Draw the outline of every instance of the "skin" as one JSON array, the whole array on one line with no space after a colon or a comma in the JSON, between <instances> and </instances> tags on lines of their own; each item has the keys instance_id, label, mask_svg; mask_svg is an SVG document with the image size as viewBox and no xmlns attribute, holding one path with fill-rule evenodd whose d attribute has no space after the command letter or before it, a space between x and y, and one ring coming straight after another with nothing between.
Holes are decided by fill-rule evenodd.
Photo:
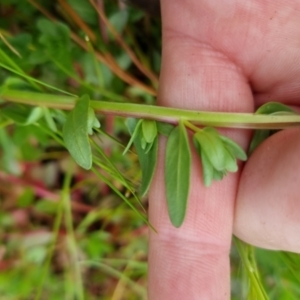
<instances>
[{"instance_id":1,"label":"skin","mask_svg":"<svg viewBox=\"0 0 300 300\"><path fill-rule=\"evenodd\" d=\"M184 224L178 229L172 226L168 218L164 188L163 161L163 151L165 140L161 140L161 154L155 178L150 193L149 218L159 233L150 232L149 267L149 300L186 299L230 300L230 278L229 255L232 233L251 244L271 249L280 249L299 252L300 208L299 190L300 180L297 173L300 168L300 129L292 129L279 132L264 142L247 162L242 173L230 174L220 182L215 182L208 189L203 186L199 160L193 155L191 186L187 214ZM163 29L163 54L158 101L160 105L189 109L236 112L252 112L258 106L272 100L295 106L299 105L300 89L300 0L294 0L228 0L224 1L212 0L161 0L161 6ZM246 130L223 130L222 132L247 149L252 133Z\"/></svg>"}]
</instances>

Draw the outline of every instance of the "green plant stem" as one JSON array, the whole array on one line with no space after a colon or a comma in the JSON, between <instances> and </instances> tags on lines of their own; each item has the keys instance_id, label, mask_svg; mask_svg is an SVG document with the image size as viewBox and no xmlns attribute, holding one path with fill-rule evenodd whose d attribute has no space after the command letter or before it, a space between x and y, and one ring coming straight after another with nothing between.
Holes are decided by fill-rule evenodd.
<instances>
[{"instance_id":1,"label":"green plant stem","mask_svg":"<svg viewBox=\"0 0 300 300\"><path fill-rule=\"evenodd\" d=\"M210 112L187 110L147 105L125 103L121 103L98 101L92 100L90 103L91 107L100 113L116 115L126 117L132 117L142 119L150 119L170 123L177 124L179 120L192 122L194 124L208 126L230 128L265 129L282 129L292 127L300 126L300 115L264 115L245 113L232 113ZM12 90L7 89L2 92L1 98L8 101L36 106L44 106L54 108L69 110L73 108L77 98L73 97L58 95L46 94Z\"/></svg>"},{"instance_id":2,"label":"green plant stem","mask_svg":"<svg viewBox=\"0 0 300 300\"><path fill-rule=\"evenodd\" d=\"M260 277L258 271L254 254L254 250L253 246L247 244L242 241L236 237L234 237L234 242L237 249L241 258L242 262L249 280L250 289L254 291L257 298L254 299L261 300L267 300L269 299L267 294L266 293L260 280Z\"/></svg>"},{"instance_id":3,"label":"green plant stem","mask_svg":"<svg viewBox=\"0 0 300 300\"><path fill-rule=\"evenodd\" d=\"M188 121L183 121L183 123L185 126L185 127L190 129L195 132L201 132L201 129L190 122Z\"/></svg>"},{"instance_id":4,"label":"green plant stem","mask_svg":"<svg viewBox=\"0 0 300 300\"><path fill-rule=\"evenodd\" d=\"M59 202L57 205L57 211L54 223L53 231L53 235L52 239L51 244L48 249L46 260L43 266L42 273L39 285L38 285L36 294L34 299L37 300L41 299L41 295L44 284L49 271L51 262L54 252L59 232L60 227L62 222L63 210L63 200L62 195Z\"/></svg>"},{"instance_id":5,"label":"green plant stem","mask_svg":"<svg viewBox=\"0 0 300 300\"><path fill-rule=\"evenodd\" d=\"M142 297L138 299L146 299L147 295L146 289L142 287L128 277L123 273L112 267L102 262L98 261L81 261L82 266L88 266L97 267L110 276L120 280L123 280L125 284L129 287L140 297Z\"/></svg>"},{"instance_id":6,"label":"green plant stem","mask_svg":"<svg viewBox=\"0 0 300 300\"><path fill-rule=\"evenodd\" d=\"M70 191L71 177L73 166L70 162L68 170L65 181L63 186L62 197L64 206L65 220L65 224L68 234L67 240L70 253L72 274L74 277L74 281L75 281L73 286L75 299L84 300L84 290L82 277L81 273L81 269L79 264L78 251L78 247L76 243L76 240L73 225L72 212L70 198Z\"/></svg>"}]
</instances>

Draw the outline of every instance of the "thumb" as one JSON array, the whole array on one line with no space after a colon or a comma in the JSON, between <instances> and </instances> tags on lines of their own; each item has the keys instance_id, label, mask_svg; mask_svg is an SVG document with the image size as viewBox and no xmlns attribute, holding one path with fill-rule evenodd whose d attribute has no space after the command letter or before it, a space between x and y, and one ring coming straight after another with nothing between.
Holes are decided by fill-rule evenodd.
<instances>
[{"instance_id":1,"label":"thumb","mask_svg":"<svg viewBox=\"0 0 300 300\"><path fill-rule=\"evenodd\" d=\"M242 173L237 200L234 230L236 235L247 242L263 248L299 252L300 244L300 221L299 217L300 207L299 193L300 179L299 173L300 167L299 150L300 152L300 128L279 131L265 141L257 148L249 159Z\"/></svg>"},{"instance_id":2,"label":"thumb","mask_svg":"<svg viewBox=\"0 0 300 300\"><path fill-rule=\"evenodd\" d=\"M215 183L209 188L203 187L200 164L194 154L193 156L190 191L186 218L181 228L174 228L169 221L165 199L163 162L164 150L162 146L156 174L150 191L149 208L149 219L159 233L150 232L149 265L149 299L230 299L230 289L229 253L231 241L234 203L239 174L230 174L220 182ZM158 101L160 105L195 110L225 111L238 112L252 111L253 103L251 90L246 79L238 66L223 53L219 51L206 39L201 31L197 20L202 18L202 1L162 0L163 38L163 44L162 63ZM248 142L249 136L243 131L231 131L226 132L238 143L245 146ZM207 19L205 25L209 25L211 20Z\"/></svg>"}]
</instances>

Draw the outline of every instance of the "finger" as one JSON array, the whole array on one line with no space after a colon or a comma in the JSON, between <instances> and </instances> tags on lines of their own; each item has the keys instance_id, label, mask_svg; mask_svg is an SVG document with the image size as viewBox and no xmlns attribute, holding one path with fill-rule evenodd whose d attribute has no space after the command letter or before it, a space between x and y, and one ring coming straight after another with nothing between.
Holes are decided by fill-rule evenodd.
<instances>
[{"instance_id":1,"label":"finger","mask_svg":"<svg viewBox=\"0 0 300 300\"><path fill-rule=\"evenodd\" d=\"M247 242L254 245L265 248L298 252L300 248L300 199L299 195L300 189L300 178L299 174L300 168L300 129L292 129L282 131L272 136L264 142L253 154L248 161L242 173L238 194L235 215L234 232L238 237Z\"/></svg>"},{"instance_id":2,"label":"finger","mask_svg":"<svg viewBox=\"0 0 300 300\"><path fill-rule=\"evenodd\" d=\"M163 157L164 140L162 141L160 157L155 178L150 193L149 217L151 222L159 233L150 231L149 264L149 300L170 299L230 299L229 270L229 253L232 229L234 202L239 174L231 174L222 181L214 184L209 188L203 188L200 164L194 155L192 164L191 185L186 218L183 225L178 229L174 228L170 223L167 211L164 186ZM235 64L201 37L195 33L196 24L192 22L190 27L189 20L197 20L202 5L191 8L189 4L201 1L167 1L162 1L163 29L163 56L159 95L159 105L201 110L224 111L251 111L253 106L251 91L243 74ZM242 145L246 145L249 137L240 131L232 131L231 136Z\"/></svg>"}]
</instances>

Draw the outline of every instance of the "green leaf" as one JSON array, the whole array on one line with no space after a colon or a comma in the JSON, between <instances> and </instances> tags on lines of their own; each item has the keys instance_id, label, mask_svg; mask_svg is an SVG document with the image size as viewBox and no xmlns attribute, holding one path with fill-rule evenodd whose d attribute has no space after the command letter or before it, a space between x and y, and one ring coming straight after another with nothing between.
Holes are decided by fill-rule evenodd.
<instances>
[{"instance_id":1,"label":"green leaf","mask_svg":"<svg viewBox=\"0 0 300 300\"><path fill-rule=\"evenodd\" d=\"M6 78L2 85L2 87L4 87L8 89L12 89L28 91L34 91L31 85L26 81L18 77L11 76L7 78Z\"/></svg>"},{"instance_id":2,"label":"green leaf","mask_svg":"<svg viewBox=\"0 0 300 300\"><path fill-rule=\"evenodd\" d=\"M145 153L146 151L147 143L143 135L140 135L140 141L142 148L144 151Z\"/></svg>"},{"instance_id":3,"label":"green leaf","mask_svg":"<svg viewBox=\"0 0 300 300\"><path fill-rule=\"evenodd\" d=\"M292 274L298 284L300 283L300 276L299 272L300 268L300 257L298 253L285 252L281 251L280 250L279 255L282 259L284 261L284 265L288 267Z\"/></svg>"},{"instance_id":4,"label":"green leaf","mask_svg":"<svg viewBox=\"0 0 300 300\"><path fill-rule=\"evenodd\" d=\"M1 114L7 118L12 120L16 123L22 125L29 125L35 123L41 118L43 114L43 110L39 107L36 107L32 108L24 105L18 104L10 104L1 109Z\"/></svg>"},{"instance_id":5,"label":"green leaf","mask_svg":"<svg viewBox=\"0 0 300 300\"><path fill-rule=\"evenodd\" d=\"M98 23L99 22L97 13L93 6L91 5L89 1L83 0L67 0L67 1L70 5L78 14L85 22L91 25L97 25Z\"/></svg>"},{"instance_id":6,"label":"green leaf","mask_svg":"<svg viewBox=\"0 0 300 300\"><path fill-rule=\"evenodd\" d=\"M47 199L44 199L40 200L35 204L34 209L40 212L46 213L49 214L53 214L57 213L57 209L58 203Z\"/></svg>"},{"instance_id":7,"label":"green leaf","mask_svg":"<svg viewBox=\"0 0 300 300\"><path fill-rule=\"evenodd\" d=\"M247 155L245 152L239 145L229 138L225 136L221 135L220 136L220 137L225 147L233 156L234 157L240 160L245 161L247 160Z\"/></svg>"},{"instance_id":8,"label":"green leaf","mask_svg":"<svg viewBox=\"0 0 300 300\"><path fill-rule=\"evenodd\" d=\"M71 57L71 50L70 31L68 27L64 24L59 22L53 22L46 19L41 19L37 22L37 26L41 33L41 36L39 40L40 44L44 45L44 50L49 59L55 62L55 64L63 70L67 72L73 72L74 70Z\"/></svg>"},{"instance_id":9,"label":"green leaf","mask_svg":"<svg viewBox=\"0 0 300 300\"><path fill-rule=\"evenodd\" d=\"M255 114L270 114L274 115L289 114L296 114L298 113L289 107L281 103L273 102L268 102L260 107L256 110ZM256 148L266 139L276 131L270 130L256 130L252 138L249 149L249 155L251 155Z\"/></svg>"},{"instance_id":10,"label":"green leaf","mask_svg":"<svg viewBox=\"0 0 300 300\"><path fill-rule=\"evenodd\" d=\"M225 170L229 172L235 172L239 169L238 168L237 162L234 156L233 156L226 148L224 152L225 160L225 166L224 170Z\"/></svg>"},{"instance_id":11,"label":"green leaf","mask_svg":"<svg viewBox=\"0 0 300 300\"><path fill-rule=\"evenodd\" d=\"M119 10L113 14L109 17L109 20L111 24L116 30L119 33L121 33L124 29L128 21L128 11L126 10ZM114 39L114 36L110 33L109 32L111 39Z\"/></svg>"},{"instance_id":12,"label":"green leaf","mask_svg":"<svg viewBox=\"0 0 300 300\"><path fill-rule=\"evenodd\" d=\"M256 148L266 139L271 135L271 130L256 130L253 135L250 145L249 150L249 155L251 155Z\"/></svg>"},{"instance_id":13,"label":"green leaf","mask_svg":"<svg viewBox=\"0 0 300 300\"><path fill-rule=\"evenodd\" d=\"M152 147L154 142L150 143L148 143L145 148L144 150L146 155L149 151L150 151Z\"/></svg>"},{"instance_id":14,"label":"green leaf","mask_svg":"<svg viewBox=\"0 0 300 300\"><path fill-rule=\"evenodd\" d=\"M146 153L141 147L137 141L134 143L138 156L142 171L142 175L141 192L142 197L144 197L147 193L151 184L154 174L156 166L157 161L158 145L158 139L157 137L154 141L152 146L150 150Z\"/></svg>"},{"instance_id":15,"label":"green leaf","mask_svg":"<svg viewBox=\"0 0 300 300\"><path fill-rule=\"evenodd\" d=\"M152 143L156 137L157 135L157 126L155 121L151 120L143 120L142 125L142 130L144 138L147 143Z\"/></svg>"},{"instance_id":16,"label":"green leaf","mask_svg":"<svg viewBox=\"0 0 300 300\"><path fill-rule=\"evenodd\" d=\"M29 59L33 47L32 44L32 36L27 33L23 33L17 32L12 35L7 35L5 39L6 39L7 43L3 43L4 39L0 38L0 61L4 63L9 63L5 58L6 55L10 57L11 61L15 64L21 69L28 73L32 70L32 65ZM7 46L9 43L10 47ZM10 64L11 68L13 66ZM0 2L3 3L3 1Z\"/></svg>"},{"instance_id":17,"label":"green leaf","mask_svg":"<svg viewBox=\"0 0 300 300\"><path fill-rule=\"evenodd\" d=\"M142 175L141 192L142 197L146 195L148 191L152 181L154 174L156 166L157 161L158 145L158 138L156 137L152 144L148 144L152 147L148 150L143 148L143 135L141 131L140 125L142 120L132 119L134 118L128 118L126 123L130 134L132 135L131 139L134 144L139 160L142 171Z\"/></svg>"},{"instance_id":18,"label":"green leaf","mask_svg":"<svg viewBox=\"0 0 300 300\"><path fill-rule=\"evenodd\" d=\"M281 103L273 102L269 102L261 106L256 110L255 114L271 114L281 112L297 113L294 110L287 106Z\"/></svg>"},{"instance_id":19,"label":"green leaf","mask_svg":"<svg viewBox=\"0 0 300 300\"><path fill-rule=\"evenodd\" d=\"M88 137L88 122L89 100L89 96L84 94L77 102L73 110L69 114L64 125L63 130L63 138L67 148L70 153L78 165L85 169L90 169L92 165L92 156L91 149Z\"/></svg>"},{"instance_id":20,"label":"green leaf","mask_svg":"<svg viewBox=\"0 0 300 300\"><path fill-rule=\"evenodd\" d=\"M7 131L1 128L0 129L0 147L1 151L0 164L1 169L13 174L17 175L21 174L21 170L20 165L17 159L17 149L14 144L7 132Z\"/></svg>"},{"instance_id":21,"label":"green leaf","mask_svg":"<svg viewBox=\"0 0 300 300\"><path fill-rule=\"evenodd\" d=\"M227 175L227 172L223 170L221 171L217 171L219 170L214 169L213 179L217 181L221 181L224 177L225 176Z\"/></svg>"},{"instance_id":22,"label":"green leaf","mask_svg":"<svg viewBox=\"0 0 300 300\"><path fill-rule=\"evenodd\" d=\"M215 169L218 170L223 170L225 167L225 149L219 135L215 134L213 130L205 131L203 130L200 132L195 133L194 138L198 141L200 145L202 150L206 155Z\"/></svg>"},{"instance_id":23,"label":"green leaf","mask_svg":"<svg viewBox=\"0 0 300 300\"><path fill-rule=\"evenodd\" d=\"M22 193L18 198L17 201L17 205L22 208L31 206L35 198L35 195L33 189L29 187L30 188L25 188L25 189Z\"/></svg>"},{"instance_id":24,"label":"green leaf","mask_svg":"<svg viewBox=\"0 0 300 300\"><path fill-rule=\"evenodd\" d=\"M91 135L93 134L93 130L94 126L96 128L100 128L101 126L99 121L96 117L95 115L94 108L93 110L90 106L89 108L88 113L88 134Z\"/></svg>"},{"instance_id":25,"label":"green leaf","mask_svg":"<svg viewBox=\"0 0 300 300\"><path fill-rule=\"evenodd\" d=\"M31 111L27 118L26 125L29 124L33 124L37 122L43 115L43 111L41 107L34 107Z\"/></svg>"},{"instance_id":26,"label":"green leaf","mask_svg":"<svg viewBox=\"0 0 300 300\"><path fill-rule=\"evenodd\" d=\"M180 227L184 219L186 213L187 201L189 192L191 160L191 153L187 133L184 125L181 121L178 126L173 129L168 139L166 147L165 170L165 180L167 201L170 220L175 227Z\"/></svg>"},{"instance_id":27,"label":"green leaf","mask_svg":"<svg viewBox=\"0 0 300 300\"><path fill-rule=\"evenodd\" d=\"M25 125L27 120L27 118L30 113L31 109L27 106L22 105L18 104L9 104L7 105L1 109L0 113L7 118L13 121L18 124L23 125Z\"/></svg>"},{"instance_id":28,"label":"green leaf","mask_svg":"<svg viewBox=\"0 0 300 300\"><path fill-rule=\"evenodd\" d=\"M43 110L44 116L47 124L50 129L54 132L57 132L57 128L52 115L49 108L43 107L42 106Z\"/></svg>"},{"instance_id":29,"label":"green leaf","mask_svg":"<svg viewBox=\"0 0 300 300\"><path fill-rule=\"evenodd\" d=\"M199 143L197 140L198 139L193 138L194 145L197 153L200 159L201 159L202 167L202 172L204 184L206 187L210 186L213 179L214 171L214 169L210 161L207 157L205 153L202 151Z\"/></svg>"},{"instance_id":30,"label":"green leaf","mask_svg":"<svg viewBox=\"0 0 300 300\"><path fill-rule=\"evenodd\" d=\"M161 122L157 122L157 129L159 133L163 135L168 137L173 129L174 129L174 126L170 124Z\"/></svg>"},{"instance_id":31,"label":"green leaf","mask_svg":"<svg viewBox=\"0 0 300 300\"><path fill-rule=\"evenodd\" d=\"M139 120L132 118L127 118L126 123L126 125L131 136L131 137L124 151L123 150L123 155L127 153L132 144L136 137L139 131L139 128L143 120Z\"/></svg>"}]
</instances>

